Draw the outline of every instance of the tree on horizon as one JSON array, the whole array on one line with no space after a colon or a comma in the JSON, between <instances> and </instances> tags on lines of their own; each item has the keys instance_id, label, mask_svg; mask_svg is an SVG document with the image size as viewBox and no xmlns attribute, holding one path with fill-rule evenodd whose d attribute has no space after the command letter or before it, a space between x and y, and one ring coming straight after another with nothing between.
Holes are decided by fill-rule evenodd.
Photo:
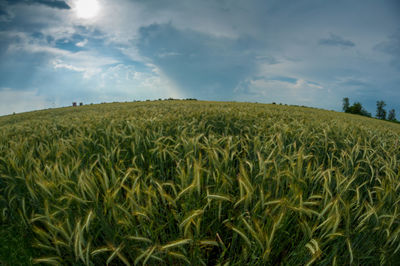
<instances>
[{"instance_id":1,"label":"tree on horizon","mask_svg":"<svg viewBox=\"0 0 400 266\"><path fill-rule=\"evenodd\" d=\"M388 120L391 121L396 121L395 109L391 109L389 112L388 116Z\"/></svg>"},{"instance_id":2,"label":"tree on horizon","mask_svg":"<svg viewBox=\"0 0 400 266\"><path fill-rule=\"evenodd\" d=\"M386 118L386 110L383 108L387 105L386 104L382 99L381 101L377 101L377 105L376 116L378 119L385 120Z\"/></svg>"},{"instance_id":3,"label":"tree on horizon","mask_svg":"<svg viewBox=\"0 0 400 266\"><path fill-rule=\"evenodd\" d=\"M356 114L364 116L371 117L371 113L365 110L360 102L354 102L352 106L350 106L349 99L350 98L346 97L344 98L343 99L343 111L346 113Z\"/></svg>"},{"instance_id":4,"label":"tree on horizon","mask_svg":"<svg viewBox=\"0 0 400 266\"><path fill-rule=\"evenodd\" d=\"M350 106L349 99L350 98L347 97L343 98L343 111L346 112L347 112Z\"/></svg>"}]
</instances>

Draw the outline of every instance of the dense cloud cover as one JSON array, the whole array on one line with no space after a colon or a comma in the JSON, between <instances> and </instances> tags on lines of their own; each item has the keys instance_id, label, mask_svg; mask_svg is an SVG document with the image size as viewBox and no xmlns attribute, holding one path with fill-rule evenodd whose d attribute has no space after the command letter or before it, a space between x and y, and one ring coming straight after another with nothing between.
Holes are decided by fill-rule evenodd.
<instances>
[{"instance_id":1,"label":"dense cloud cover","mask_svg":"<svg viewBox=\"0 0 400 266\"><path fill-rule=\"evenodd\" d=\"M288 103L340 110L342 97L349 97L354 101L361 101L370 112L374 113L376 99L386 101L389 108L400 109L400 39L400 3L395 0L324 1L306 0L300 1L256 0L206 1L182 0L88 0L85 4L80 0L0 0L0 115L34 109L69 105L74 101L82 102L123 101L176 97L215 100L226 100ZM97 7L87 7L89 2ZM86 13L97 9L98 13Z\"/></svg>"}]
</instances>

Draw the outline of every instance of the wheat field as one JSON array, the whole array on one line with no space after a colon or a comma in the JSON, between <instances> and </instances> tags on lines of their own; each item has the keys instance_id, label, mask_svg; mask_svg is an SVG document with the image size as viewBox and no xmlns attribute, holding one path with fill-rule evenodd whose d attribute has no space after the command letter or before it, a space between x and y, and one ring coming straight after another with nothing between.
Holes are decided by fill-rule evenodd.
<instances>
[{"instance_id":1,"label":"wheat field","mask_svg":"<svg viewBox=\"0 0 400 266\"><path fill-rule=\"evenodd\" d=\"M3 226L19 222L31 236L29 245L38 255L32 258L31 263L58 265L273 265L390 265L400 261L400 125L358 116L310 108L262 104L189 101L156 101L152 102L117 103L64 108L0 117L0 216Z\"/></svg>"}]
</instances>

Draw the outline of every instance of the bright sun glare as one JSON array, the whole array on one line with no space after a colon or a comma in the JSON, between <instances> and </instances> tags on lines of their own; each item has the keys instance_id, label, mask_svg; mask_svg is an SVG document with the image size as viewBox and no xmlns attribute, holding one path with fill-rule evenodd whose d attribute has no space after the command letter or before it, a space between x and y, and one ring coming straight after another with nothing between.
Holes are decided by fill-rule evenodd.
<instances>
[{"instance_id":1,"label":"bright sun glare","mask_svg":"<svg viewBox=\"0 0 400 266\"><path fill-rule=\"evenodd\" d=\"M97 0L77 0L75 4L75 8L77 16L80 18L89 19L94 17L98 14L100 7L100 6Z\"/></svg>"}]
</instances>

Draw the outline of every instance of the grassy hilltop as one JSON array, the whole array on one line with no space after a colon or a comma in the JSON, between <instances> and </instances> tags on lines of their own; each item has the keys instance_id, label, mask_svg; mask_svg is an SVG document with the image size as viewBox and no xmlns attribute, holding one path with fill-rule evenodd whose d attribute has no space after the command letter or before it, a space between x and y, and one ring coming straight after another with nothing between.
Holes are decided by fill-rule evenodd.
<instances>
[{"instance_id":1,"label":"grassy hilltop","mask_svg":"<svg viewBox=\"0 0 400 266\"><path fill-rule=\"evenodd\" d=\"M106 104L54 109L0 117L0 264L39 263L74 265L129 265L133 264L164 265L244 265L303 265L310 263L325 265L361 265L394 264L400 260L400 125L358 116L309 108L259 104L182 101L151 102Z\"/></svg>"}]
</instances>

